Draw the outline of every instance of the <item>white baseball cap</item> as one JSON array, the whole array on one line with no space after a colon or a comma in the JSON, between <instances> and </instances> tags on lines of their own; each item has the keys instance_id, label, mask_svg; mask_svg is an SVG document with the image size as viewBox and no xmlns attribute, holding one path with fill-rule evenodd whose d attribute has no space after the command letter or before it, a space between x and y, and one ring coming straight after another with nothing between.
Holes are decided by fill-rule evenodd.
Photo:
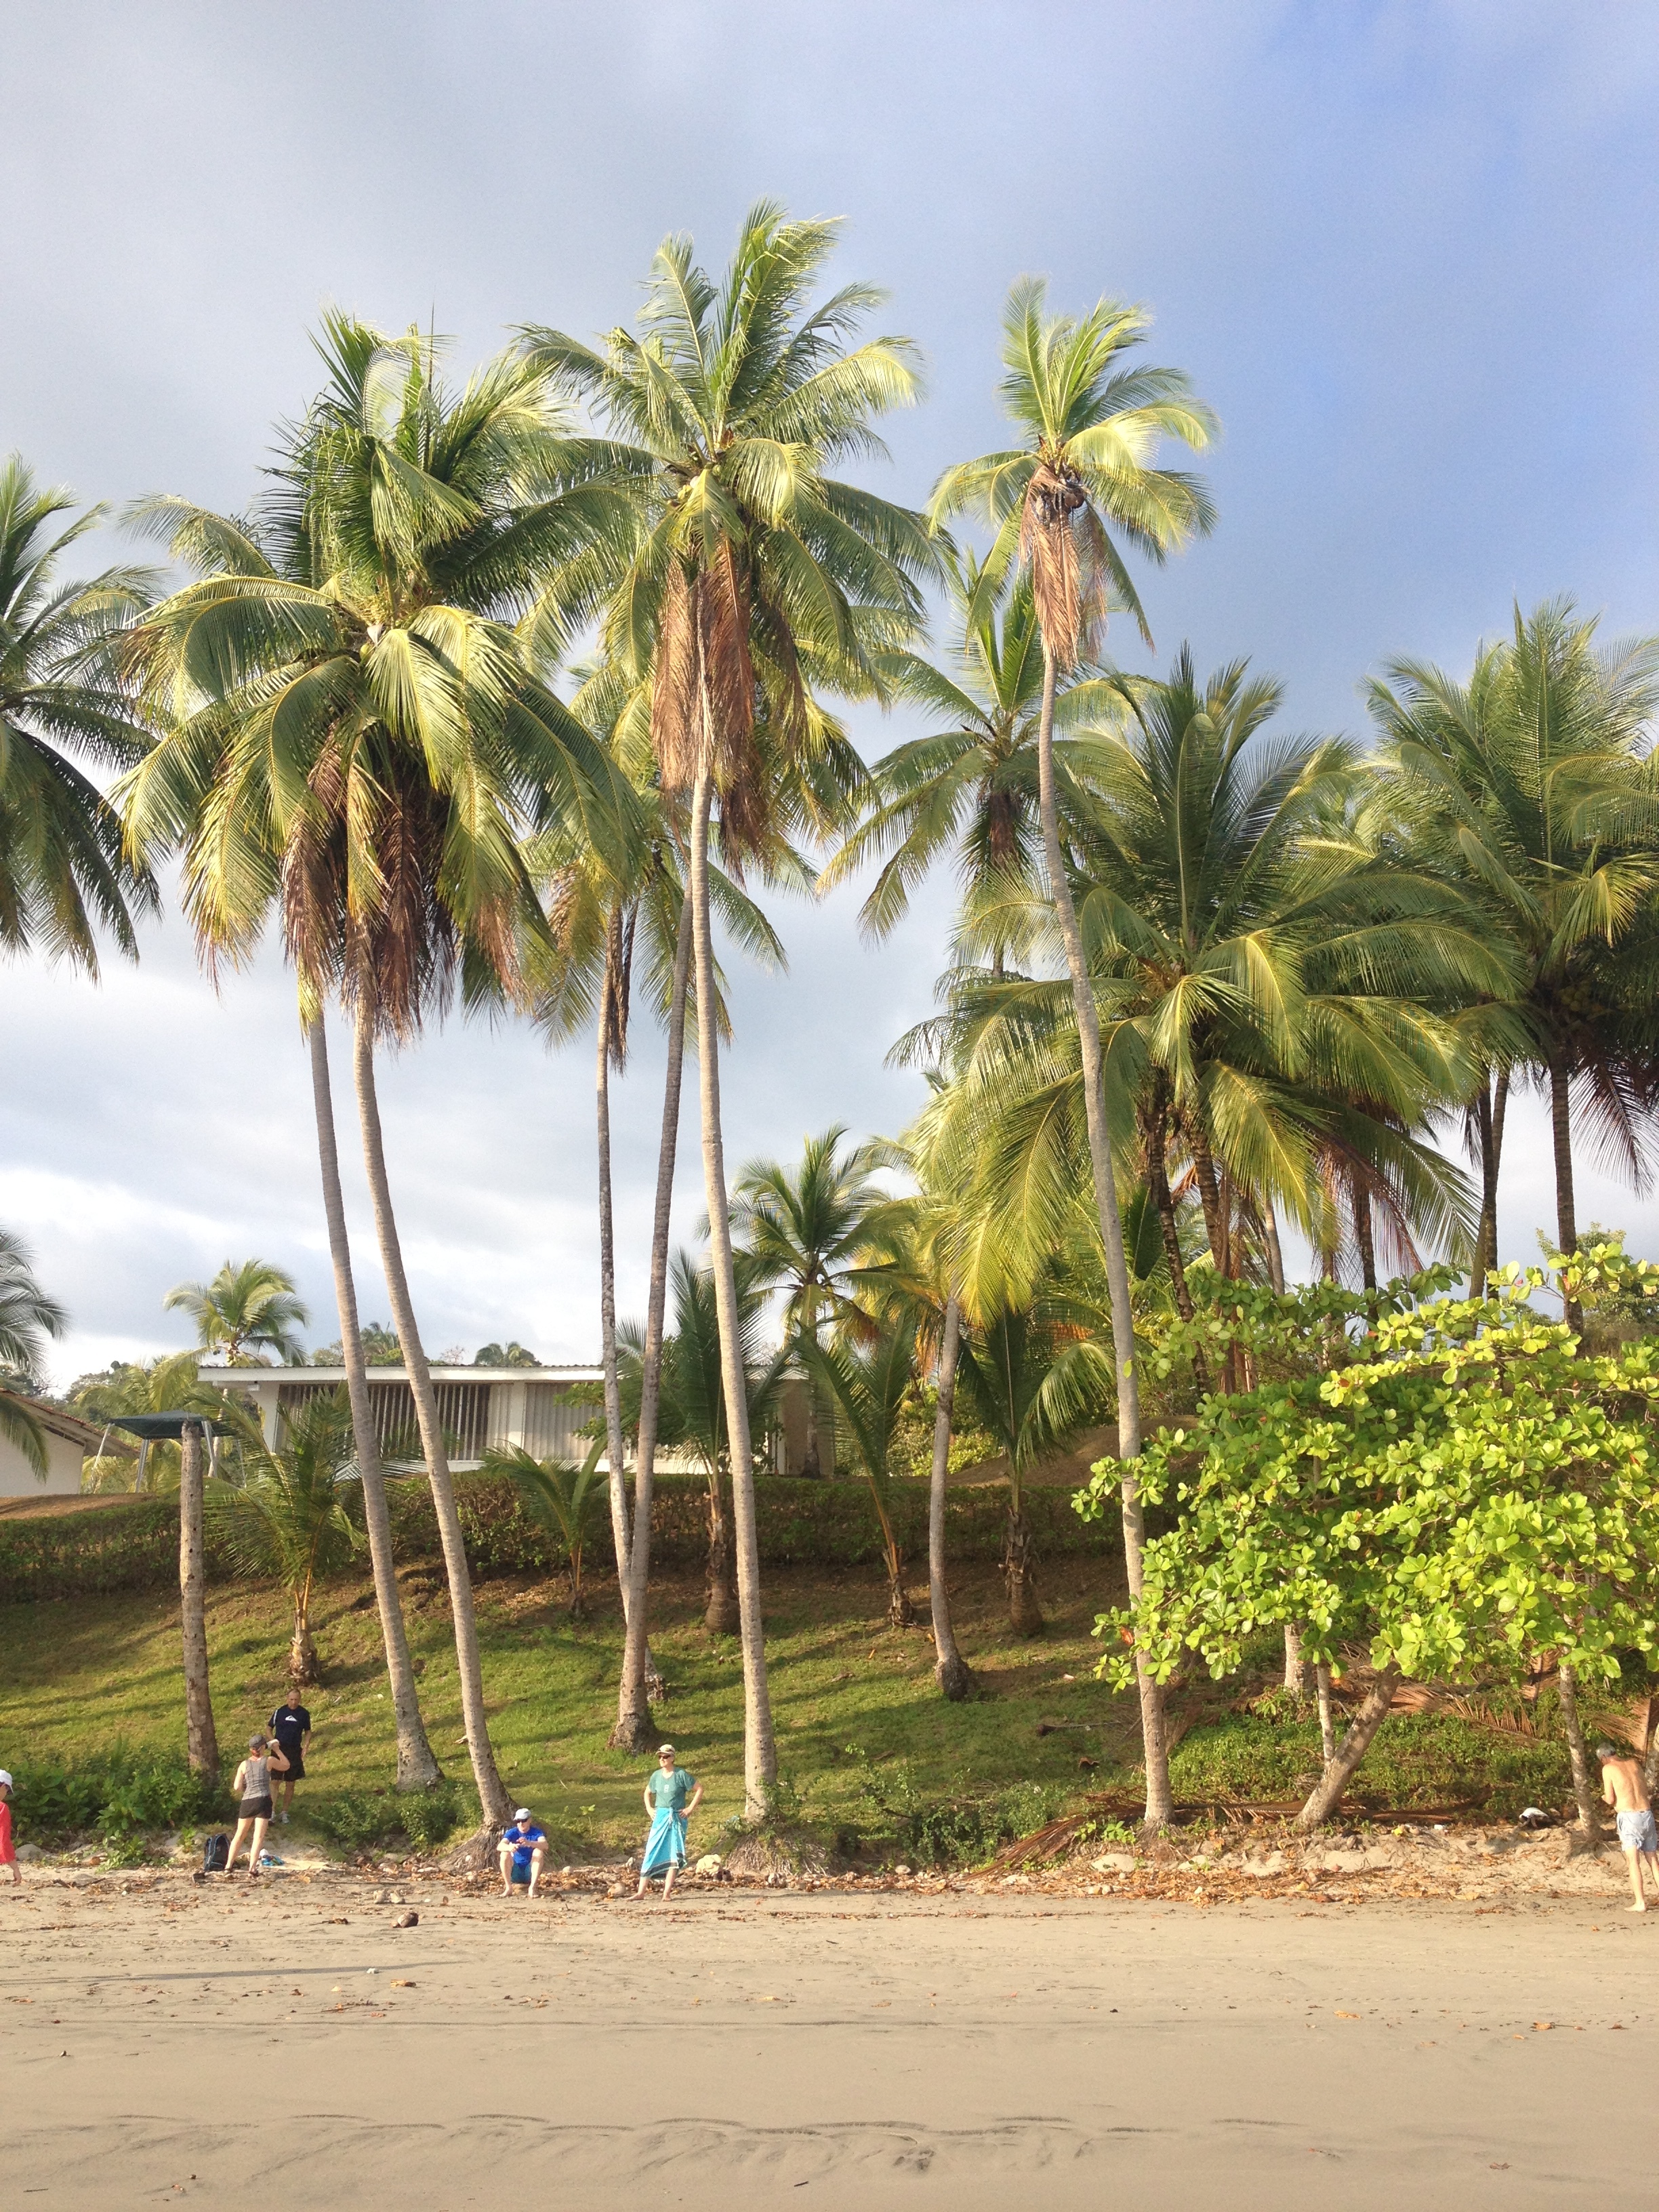
<instances>
[{"instance_id":1,"label":"white baseball cap","mask_svg":"<svg viewBox=\"0 0 1659 2212\"><path fill-rule=\"evenodd\" d=\"M0 1787L9 1788L13 1786L13 1780L11 1775L3 1770L0 1770Z\"/></svg>"},{"instance_id":2,"label":"white baseball cap","mask_svg":"<svg viewBox=\"0 0 1659 2212\"><path fill-rule=\"evenodd\" d=\"M526 1820L532 1817L531 1808L526 1806L516 1809L514 1815L514 1822Z\"/></svg>"}]
</instances>

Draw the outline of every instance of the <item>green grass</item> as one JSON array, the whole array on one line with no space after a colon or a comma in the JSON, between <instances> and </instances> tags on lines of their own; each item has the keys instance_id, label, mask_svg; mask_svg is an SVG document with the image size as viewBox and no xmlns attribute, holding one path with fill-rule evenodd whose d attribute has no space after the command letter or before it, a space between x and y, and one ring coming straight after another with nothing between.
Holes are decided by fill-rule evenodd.
<instances>
[{"instance_id":1,"label":"green grass","mask_svg":"<svg viewBox=\"0 0 1659 2212\"><path fill-rule=\"evenodd\" d=\"M1450 1715L1393 1715L1384 1722L1344 1802L1354 1812L1370 1805L1406 1809L1474 1802L1495 1817L1512 1817L1527 1803L1558 1808L1572 1796L1566 1745L1558 1735L1530 1741ZM1235 1715L1183 1738L1171 1757L1171 1781L1177 1801L1250 1799L1277 1802L1304 1795L1321 1762L1317 1721L1287 1723L1256 1714Z\"/></svg>"},{"instance_id":2,"label":"green grass","mask_svg":"<svg viewBox=\"0 0 1659 2212\"><path fill-rule=\"evenodd\" d=\"M1134 1705L1092 1680L1094 1615L1114 1595L1097 1562L1059 1560L1039 1574L1049 1634L1030 1644L1007 1637L1000 1579L991 1567L963 1571L955 1598L958 1634L989 1695L964 1705L945 1705L933 1683L931 1637L884 1626L884 1580L874 1571L772 1571L765 1591L769 1674L781 1769L811 1826L878 1833L884 1824L870 1803L861 1761L908 1765L918 1795L992 1796L1031 1783L1049 1803L1078 1787L1128 1784L1134 1753ZM607 1749L622 1644L613 1584L594 1591L595 1619L573 1626L548 1586L513 1577L480 1583L477 1598L491 1731L507 1787L548 1825L560 1850L631 1847L645 1826L641 1796L647 1762ZM185 1741L175 1602L150 1592L0 1607L0 1762L94 1759L118 1740L134 1756L178 1755ZM656 1717L707 1791L693 1839L714 1848L717 1829L741 1810L742 1688L738 1643L704 1633L701 1577L685 1576L653 1589L653 1647L669 1692ZM326 1589L314 1623L326 1682L307 1697L316 1731L295 1809L388 1782L393 1741L371 1591L355 1577ZM279 1593L264 1588L213 1586L207 1595L208 1632L216 1725L228 1762L281 1698L289 1629ZM447 1771L462 1780L468 1775L447 1603L419 1568L404 1595L428 1729ZM1040 1717L1086 1723L1099 1733L1036 1733Z\"/></svg>"},{"instance_id":3,"label":"green grass","mask_svg":"<svg viewBox=\"0 0 1659 2212\"><path fill-rule=\"evenodd\" d=\"M1034 1827L1080 1789L1138 1790L1138 1718L1133 1697L1112 1697L1094 1678L1093 1618L1115 1595L1101 1563L1073 1558L1040 1571L1049 1633L1030 1644L1008 1638L1000 1578L991 1566L963 1567L954 1588L958 1635L988 1695L947 1706L933 1687L930 1636L884 1626L884 1580L872 1571L770 1570L765 1589L769 1663L781 1774L809 1826L899 1844L932 1806L973 1799L991 1836L1024 1809ZM491 1729L507 1787L547 1824L562 1856L632 1847L645 1825L640 1797L647 1761L608 1750L621 1640L613 1583L596 1587L593 1620L574 1626L548 1585L518 1576L481 1582L477 1598ZM137 1592L0 1607L0 1762L15 1768L107 1759L177 1760L185 1744L175 1600ZM363 1833L363 1793L385 1790L392 1771L392 1732L370 1587L354 1577L324 1591L315 1625L327 1680L307 1697L317 1729L295 1811L299 1835ZM1443 1804L1473 1798L1504 1816L1528 1801L1557 1807L1571 1794L1564 1747L1556 1733L1534 1742L1444 1716L1389 1720L1360 1772L1349 1806ZM706 1789L693 1840L709 1849L741 1807L742 1698L738 1645L703 1632L702 1577L681 1574L653 1589L653 1646L669 1688L657 1720ZM1183 1692L1201 1720L1176 1746L1172 1774L1178 1799L1289 1799L1318 1762L1316 1724L1216 1710L1243 1686ZM221 1584L208 1591L208 1629L216 1722L228 1762L281 1698L289 1627L278 1591ZM449 1776L468 1778L447 1608L435 1571L419 1565L406 1577L406 1613L431 1740ZM28 1834L28 1804L18 1802L19 1834ZM1040 1719L1070 1724L1039 1737Z\"/></svg>"}]
</instances>

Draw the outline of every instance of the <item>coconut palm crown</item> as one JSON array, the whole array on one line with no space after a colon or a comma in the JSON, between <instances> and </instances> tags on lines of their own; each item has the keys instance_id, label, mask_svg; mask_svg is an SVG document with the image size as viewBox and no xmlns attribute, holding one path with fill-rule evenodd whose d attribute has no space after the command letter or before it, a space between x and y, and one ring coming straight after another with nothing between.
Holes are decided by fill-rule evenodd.
<instances>
[{"instance_id":1,"label":"coconut palm crown","mask_svg":"<svg viewBox=\"0 0 1659 2212\"><path fill-rule=\"evenodd\" d=\"M185 1310L197 1327L198 1344L209 1353L221 1353L232 1364L253 1364L259 1352L273 1352L287 1364L301 1364L304 1356L296 1332L306 1326L310 1317L290 1275L273 1263L253 1258L235 1267L228 1260L211 1280L176 1285L163 1299L164 1308Z\"/></svg>"},{"instance_id":2,"label":"coconut palm crown","mask_svg":"<svg viewBox=\"0 0 1659 2212\"><path fill-rule=\"evenodd\" d=\"M140 569L111 568L82 583L56 580L61 556L105 519L105 509L94 506L52 535L52 518L70 509L73 496L64 489L39 489L29 470L15 453L0 463L0 949L19 952L38 948L97 974L96 928L106 928L123 953L136 955L134 914L155 909L157 894L149 872L124 854L119 818L95 782L68 757L74 752L99 769L130 769L149 743L115 668L111 644L149 596L150 579Z\"/></svg>"},{"instance_id":3,"label":"coconut palm crown","mask_svg":"<svg viewBox=\"0 0 1659 2212\"><path fill-rule=\"evenodd\" d=\"M125 787L129 841L137 851L185 846L186 902L209 958L241 957L277 900L302 985L370 994L377 1028L406 1036L465 968L475 992L517 978L523 940L542 927L520 836L561 814L578 813L601 838L628 796L601 751L536 674L554 619L550 583L605 541L626 542L630 511L609 486L615 460L568 433L542 375L516 356L488 363L456 393L438 377L432 343L331 313L318 343L331 380L300 422L284 433L267 493L250 517L222 519L177 497L144 500L129 515L198 574L136 628L128 656L161 740Z\"/></svg>"},{"instance_id":4,"label":"coconut palm crown","mask_svg":"<svg viewBox=\"0 0 1659 2212\"><path fill-rule=\"evenodd\" d=\"M1028 564L1044 640L1062 669L1076 665L1114 600L1133 613L1148 645L1152 636L1117 538L1156 562L1214 526L1215 512L1203 483L1186 473L1155 466L1152 458L1166 439L1201 451L1218 431L1215 417L1178 369L1127 364L1124 357L1145 342L1151 319L1140 307L1104 298L1082 318L1046 313L1046 281L1025 276L1012 287L1005 316L1001 398L1006 413L1030 435L1021 447L989 453L947 470L936 485L928 512L937 524L963 512L981 512L995 532L978 583L985 599L1000 590L1018 564Z\"/></svg>"}]
</instances>

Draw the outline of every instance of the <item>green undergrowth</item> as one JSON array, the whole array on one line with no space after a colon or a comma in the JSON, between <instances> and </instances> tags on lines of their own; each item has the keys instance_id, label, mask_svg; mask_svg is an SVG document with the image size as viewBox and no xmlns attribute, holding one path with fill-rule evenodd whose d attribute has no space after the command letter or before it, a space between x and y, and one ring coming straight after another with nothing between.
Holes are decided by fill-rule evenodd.
<instances>
[{"instance_id":1,"label":"green undergrowth","mask_svg":"<svg viewBox=\"0 0 1659 2212\"><path fill-rule=\"evenodd\" d=\"M1384 1722L1343 1802L1347 1811L1395 1808L1403 1810L1466 1805L1494 1819L1512 1818L1528 1803L1558 1808L1572 1795L1565 1742L1554 1732L1530 1738L1447 1714L1392 1715ZM1284 1802L1306 1795L1322 1764L1317 1719L1293 1720L1248 1712L1192 1732L1177 1745L1171 1757L1171 1784L1177 1802L1245 1800Z\"/></svg>"},{"instance_id":2,"label":"green undergrowth","mask_svg":"<svg viewBox=\"0 0 1659 2212\"><path fill-rule=\"evenodd\" d=\"M232 1810L227 1793L220 1786L192 1773L181 1756L153 1748L137 1750L118 1740L104 1750L73 1758L15 1756L11 1764L16 1820L26 1826L30 1839L50 1847L93 1837L102 1845L105 1856L115 1863L136 1863L143 1856L144 1838L158 1831L179 1830L225 1816Z\"/></svg>"},{"instance_id":3,"label":"green undergrowth","mask_svg":"<svg viewBox=\"0 0 1659 2212\"><path fill-rule=\"evenodd\" d=\"M886 1584L878 1569L772 1570L764 1581L769 1680L790 1823L865 1861L974 1864L1097 1791L1123 1800L1139 1794L1138 1717L1133 1696L1114 1697L1095 1678L1094 1617L1115 1593L1103 1562L1057 1558L1037 1571L1048 1632L1030 1644L1009 1637L1001 1581L992 1566L965 1561L952 1577L957 1629L983 1694L956 1705L938 1697L928 1633L885 1626ZM108 1803L112 1834L223 1818L223 1800L200 1814L169 1791L187 1790L176 1596L131 1590L0 1607L0 1763L15 1774L18 1837L50 1844L72 1831L96 1836ZM489 1723L507 1788L545 1825L559 1860L635 1848L643 1832L646 1759L608 1748L622 1642L614 1581L595 1580L590 1620L570 1621L562 1584L519 1575L481 1582L476 1597ZM396 1753L371 1586L358 1574L325 1585L313 1619L325 1680L305 1696L316 1728L283 1847L439 1849L476 1819L442 1576L417 1561L403 1576L407 1625L426 1722L448 1786L416 1801L391 1790ZM1565 1750L1547 1697L1531 1741L1449 1716L1389 1720L1358 1778L1349 1807L1473 1803L1504 1817L1528 1802L1559 1807L1569 1793ZM667 1574L653 1587L653 1649L669 1689L653 1719L706 1787L693 1846L715 1850L742 1808L742 1676L738 1643L703 1631L702 1577ZM1172 1775L1178 1800L1291 1800L1319 1762L1315 1719L1208 1713L1176 1746ZM216 1584L207 1592L208 1632L216 1726L228 1764L283 1697L289 1624L281 1593L271 1587Z\"/></svg>"},{"instance_id":4,"label":"green undergrowth","mask_svg":"<svg viewBox=\"0 0 1659 2212\"><path fill-rule=\"evenodd\" d=\"M905 1767L918 1800L1013 1803L1029 1784L1045 1806L1081 1786L1128 1786L1135 1753L1133 1705L1094 1681L1092 1623L1111 1581L1098 1561L1064 1557L1037 1569L1049 1632L1030 1644L1009 1637L1003 1585L993 1565L966 1563L954 1580L957 1629L985 1694L951 1706L937 1694L930 1635L885 1626L886 1581L878 1567L771 1571L764 1582L769 1679L780 1752L804 1822L827 1844L838 1837L890 1856L906 1856L900 1826L865 1787L868 1769ZM561 1858L635 1848L647 1823L641 1796L649 1760L608 1749L622 1641L614 1580L594 1582L590 1620L571 1622L563 1584L520 1576L481 1581L475 1591L490 1728L507 1790L545 1825ZM0 1607L0 1763L16 1771L27 1753L72 1765L102 1757L117 1740L140 1756L182 1762L184 1722L176 1597L157 1590ZM315 1728L283 1850L310 1841L344 1850L393 1844L427 1813L390 1790L396 1752L371 1586L355 1574L325 1585L313 1620L325 1679L305 1696ZM706 1786L691 1840L700 1849L720 1849L723 1825L742 1811L742 1674L738 1642L705 1632L702 1576L668 1574L653 1588L653 1650L669 1690L653 1720ZM216 1726L228 1763L283 1697L289 1625L278 1590L217 1583L206 1595ZM425 1849L467 1826L474 1812L449 1617L441 1573L418 1561L403 1577L407 1624L428 1733L455 1794L433 1808ZM26 1790L15 1806L19 1837L43 1840ZM1039 1737L1039 1719L1066 1723Z\"/></svg>"}]
</instances>

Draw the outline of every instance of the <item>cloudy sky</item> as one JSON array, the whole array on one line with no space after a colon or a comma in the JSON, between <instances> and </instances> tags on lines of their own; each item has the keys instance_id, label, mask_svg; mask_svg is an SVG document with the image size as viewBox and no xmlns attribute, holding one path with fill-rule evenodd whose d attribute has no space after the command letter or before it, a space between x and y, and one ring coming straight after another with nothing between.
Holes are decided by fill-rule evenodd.
<instances>
[{"instance_id":1,"label":"cloudy sky","mask_svg":"<svg viewBox=\"0 0 1659 2212\"><path fill-rule=\"evenodd\" d=\"M1208 471L1222 516L1215 538L1145 584L1161 657L1189 638L1201 666L1246 653L1288 684L1287 727L1360 729L1357 685L1386 655L1409 651L1459 666L1520 601L1567 591L1616 630L1659 627L1655 541L1659 44L1642 0L1361 0L1340 8L1274 0L1025 2L678 0L243 6L10 0L0 441L90 500L167 489L227 509L248 499L274 419L296 411L319 380L306 333L331 301L393 328L434 319L465 368L527 319L589 332L631 317L653 246L682 228L717 263L753 198L847 217L841 270L890 288L887 326L915 335L929 359L928 404L895 426L883 489L919 501L944 464L1000 441L994 392L1000 305L1016 274L1046 271L1060 305L1125 295L1156 312L1154 357L1185 367L1225 425ZM274 957L212 994L174 915L96 986L40 965L0 967L0 1220L23 1231L74 1320L58 1375L185 1342L165 1289L252 1253L289 1265L315 1310L314 1341L335 1336L303 1053L289 984ZM418 1309L432 1348L515 1335L552 1358L590 1358L597 1344L591 1053L549 1054L525 1032L453 1026L387 1068L382 1104ZM916 1102L915 1080L884 1069L887 1046L930 1005L950 904L944 883L879 953L860 945L853 894L780 911L788 976L738 978L727 1157L792 1153L808 1129L898 1127ZM617 1102L623 1304L641 1303L662 1062L644 1041ZM1552 1209L1542 1120L1526 1112L1506 1156L1505 1249L1523 1257ZM1659 1253L1652 1208L1589 1175L1580 1208L1630 1224L1636 1249ZM364 1313L386 1310L360 1184L353 1191ZM677 1217L688 1235L702 1202L690 1147ZM856 726L872 754L897 734L874 718Z\"/></svg>"}]
</instances>

